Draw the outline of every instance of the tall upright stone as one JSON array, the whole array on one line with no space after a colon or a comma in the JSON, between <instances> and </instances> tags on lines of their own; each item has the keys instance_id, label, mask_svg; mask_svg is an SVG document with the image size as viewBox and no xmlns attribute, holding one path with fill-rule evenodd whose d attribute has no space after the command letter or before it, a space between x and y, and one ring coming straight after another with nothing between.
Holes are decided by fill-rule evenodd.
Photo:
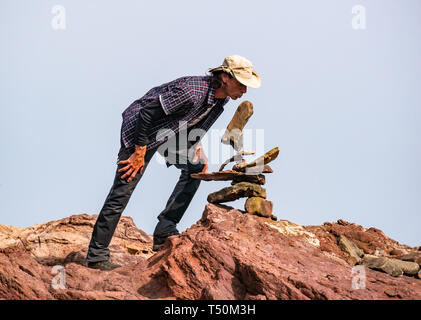
<instances>
[{"instance_id":1,"label":"tall upright stone","mask_svg":"<svg viewBox=\"0 0 421 320\"><path fill-rule=\"evenodd\" d=\"M230 144L237 152L242 150L243 146L243 142L242 131L247 122L253 113L253 104L249 101L243 101L238 107L233 117L228 125L226 130L221 140L222 143L226 144Z\"/></svg>"}]
</instances>

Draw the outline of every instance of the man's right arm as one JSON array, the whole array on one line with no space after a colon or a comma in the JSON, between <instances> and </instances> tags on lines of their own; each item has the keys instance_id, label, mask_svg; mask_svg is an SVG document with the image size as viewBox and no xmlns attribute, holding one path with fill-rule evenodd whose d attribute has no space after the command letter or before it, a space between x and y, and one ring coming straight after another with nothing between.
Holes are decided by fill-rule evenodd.
<instances>
[{"instance_id":1,"label":"man's right arm","mask_svg":"<svg viewBox=\"0 0 421 320\"><path fill-rule=\"evenodd\" d=\"M139 117L136 124L135 131L135 150L133 154L126 160L120 161L119 164L127 164L124 168L119 169L118 172L126 172L121 176L122 180L126 178L129 183L135 176L139 170L142 171L144 166L144 158L146 153L147 145L149 141L148 135L153 124L156 120L160 119L166 116L160 104L158 99L155 101L151 102L139 111Z\"/></svg>"}]
</instances>

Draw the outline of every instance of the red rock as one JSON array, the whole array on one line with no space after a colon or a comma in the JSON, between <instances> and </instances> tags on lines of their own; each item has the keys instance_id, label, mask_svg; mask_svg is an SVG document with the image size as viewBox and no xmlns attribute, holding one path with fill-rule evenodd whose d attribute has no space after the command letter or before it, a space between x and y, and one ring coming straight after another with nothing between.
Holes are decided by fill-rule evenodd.
<instances>
[{"instance_id":1,"label":"red rock","mask_svg":"<svg viewBox=\"0 0 421 320\"><path fill-rule=\"evenodd\" d=\"M301 226L285 220L278 221L247 214L226 205L207 204L201 219L180 235L170 237L161 250L152 255L142 253L151 247L150 236L138 229L129 218L123 217L117 229L116 237L111 247L111 259L124 267L107 272L89 269L81 264L86 252L87 242L96 216L83 215L47 223L24 229L0 228L0 276L0 298L5 299L416 299L421 300L421 280L406 276L394 278L387 274L369 269L365 270L365 289L353 289L353 269L346 262L346 256L337 245L337 234L342 233L353 241L357 238L361 240L373 239L376 248L381 239L385 245L403 246L381 234L353 224L345 225ZM51 282L56 275L52 274L52 263L64 264L66 276L65 289L53 289ZM20 234L24 241L12 243L15 234ZM42 251L36 249L38 236L41 244ZM58 239L54 243L43 240ZM58 254L57 258L49 254Z\"/></svg>"}]
</instances>

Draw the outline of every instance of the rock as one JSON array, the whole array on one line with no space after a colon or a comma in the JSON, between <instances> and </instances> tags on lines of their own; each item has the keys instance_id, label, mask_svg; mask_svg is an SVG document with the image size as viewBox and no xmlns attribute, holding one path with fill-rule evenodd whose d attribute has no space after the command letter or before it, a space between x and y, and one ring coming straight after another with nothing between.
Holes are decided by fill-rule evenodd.
<instances>
[{"instance_id":1,"label":"rock","mask_svg":"<svg viewBox=\"0 0 421 320\"><path fill-rule=\"evenodd\" d=\"M232 170L228 170L226 171L220 171L208 173L198 173L190 174L191 177L195 179L210 181L227 181L231 180L237 182L243 182L243 181L252 183L261 184L265 184L265 176L262 174L252 175L239 172Z\"/></svg>"},{"instance_id":2,"label":"rock","mask_svg":"<svg viewBox=\"0 0 421 320\"><path fill-rule=\"evenodd\" d=\"M396 257L399 259L405 261L414 262L420 265L421 265L421 253L419 252L410 252L412 253L401 255L403 256Z\"/></svg>"},{"instance_id":3,"label":"rock","mask_svg":"<svg viewBox=\"0 0 421 320\"><path fill-rule=\"evenodd\" d=\"M413 276L417 275L417 274L420 269L420 265L419 267L418 263L408 261L404 261L397 259L392 259L394 258L388 260L391 262L389 263L394 264L394 265L402 270L404 274L411 276Z\"/></svg>"},{"instance_id":4,"label":"rock","mask_svg":"<svg viewBox=\"0 0 421 320\"><path fill-rule=\"evenodd\" d=\"M356 246L354 242L353 242L344 236L342 234L338 239L338 246L351 257L350 262L353 265L359 262L360 262L361 258L364 254L364 253L361 249Z\"/></svg>"},{"instance_id":5,"label":"rock","mask_svg":"<svg viewBox=\"0 0 421 320\"><path fill-rule=\"evenodd\" d=\"M249 182L255 184L263 185L266 183L265 176L261 174L257 175L247 175L234 177L232 182L231 184L233 185L237 183L244 182Z\"/></svg>"},{"instance_id":6,"label":"rock","mask_svg":"<svg viewBox=\"0 0 421 320\"><path fill-rule=\"evenodd\" d=\"M233 201L245 197L257 197L266 198L266 189L262 188L260 185L254 184L247 182L241 182L232 186L224 188L216 192L209 194L206 200L211 203L220 203L224 202Z\"/></svg>"},{"instance_id":7,"label":"rock","mask_svg":"<svg viewBox=\"0 0 421 320\"><path fill-rule=\"evenodd\" d=\"M379 257L384 256L385 256L385 251L383 249L376 247L374 253L372 254Z\"/></svg>"},{"instance_id":8,"label":"rock","mask_svg":"<svg viewBox=\"0 0 421 320\"><path fill-rule=\"evenodd\" d=\"M396 288L387 288L384 292L387 296L391 298L395 298L402 299L402 296Z\"/></svg>"},{"instance_id":9,"label":"rock","mask_svg":"<svg viewBox=\"0 0 421 320\"><path fill-rule=\"evenodd\" d=\"M254 167L248 168L247 173L250 174L267 173L273 173L273 170L269 165L265 164L263 168L263 170L259 170L262 168L258 167Z\"/></svg>"},{"instance_id":10,"label":"rock","mask_svg":"<svg viewBox=\"0 0 421 320\"><path fill-rule=\"evenodd\" d=\"M245 205L245 209L248 213L256 215L263 217L266 217L271 218L273 209L273 202L271 201L266 200L260 197L251 197L246 200Z\"/></svg>"},{"instance_id":11,"label":"rock","mask_svg":"<svg viewBox=\"0 0 421 320\"><path fill-rule=\"evenodd\" d=\"M248 182L254 184L263 185L266 183L265 178L263 175L259 175L259 176L247 176L235 178L233 180L230 185L234 185L243 182Z\"/></svg>"},{"instance_id":12,"label":"rock","mask_svg":"<svg viewBox=\"0 0 421 320\"><path fill-rule=\"evenodd\" d=\"M414 262L404 261L397 259L382 257L378 257L371 255L365 255L363 259L363 264L370 268L380 270L385 272L393 276L398 276L404 274L411 276L417 275L418 271L420 270L420 266Z\"/></svg>"},{"instance_id":13,"label":"rock","mask_svg":"<svg viewBox=\"0 0 421 320\"><path fill-rule=\"evenodd\" d=\"M249 172L249 168L253 168L253 171L259 170L263 170L263 166L268 163L276 159L279 153L279 149L280 148L276 147L267 152L262 156L253 161L254 162L248 163L244 162L234 165L232 169L236 171L244 172L245 171Z\"/></svg>"},{"instance_id":14,"label":"rock","mask_svg":"<svg viewBox=\"0 0 421 320\"><path fill-rule=\"evenodd\" d=\"M344 220L340 219L338 219L337 222L337 224L343 226L347 226L352 225L352 224Z\"/></svg>"},{"instance_id":15,"label":"rock","mask_svg":"<svg viewBox=\"0 0 421 320\"><path fill-rule=\"evenodd\" d=\"M304 242L309 244L313 246L319 247L320 242L316 235L308 231L302 226L286 220L280 220L282 221L277 221L273 223L265 223L270 227L276 230L282 234L288 236L294 237L298 237L304 241Z\"/></svg>"},{"instance_id":16,"label":"rock","mask_svg":"<svg viewBox=\"0 0 421 320\"><path fill-rule=\"evenodd\" d=\"M245 151L243 150L236 153L236 154L227 160L223 162L218 171L223 171L224 167L229 163L234 161L238 162L245 161L243 158L244 155L251 155L255 153L255 151Z\"/></svg>"},{"instance_id":17,"label":"rock","mask_svg":"<svg viewBox=\"0 0 421 320\"><path fill-rule=\"evenodd\" d=\"M396 248L392 249L389 253L389 255L395 256L399 256L403 255L407 253L405 250L399 249L394 249Z\"/></svg>"},{"instance_id":18,"label":"rock","mask_svg":"<svg viewBox=\"0 0 421 320\"><path fill-rule=\"evenodd\" d=\"M375 253L380 255L384 250L383 254L394 249L407 250L412 249L409 246L401 244L394 240L389 238L382 232L377 229L373 228L366 229L361 226L341 220L335 223L329 223L324 225L324 230L336 238L342 235L346 236L350 240L354 242L359 248L363 250L365 254L369 254L373 255ZM342 250L339 254L337 250L338 246L336 246L329 249L336 254L343 255Z\"/></svg>"},{"instance_id":19,"label":"rock","mask_svg":"<svg viewBox=\"0 0 421 320\"><path fill-rule=\"evenodd\" d=\"M369 300L400 299L421 300L421 280L406 276L392 277L385 273L367 269L365 273L366 288L362 290L352 289L352 280L355 275L346 261L347 255L337 245L337 237L332 230L349 234L348 239L356 241L355 235L360 235L360 241L372 239L378 248L377 241L382 238L385 246L392 244L398 248L404 246L372 230L367 230L355 224L340 226L335 223L318 226L303 226L285 220L275 221L248 214L229 206L207 203L199 221L177 236L171 236L159 251L150 255L142 253L143 247L151 249L151 237L136 227L130 218L122 217L111 245L111 261L123 264L122 268L107 272L87 268L83 265L87 244L97 216L91 215L79 215L26 228L0 226L0 283L0 300L50 300L54 299L67 300L141 300L156 299L179 300L217 299L226 300L310 300ZM51 282L56 275L50 262L63 265L66 278L64 289L54 289ZM36 246L41 246L42 250L38 251Z\"/></svg>"},{"instance_id":20,"label":"rock","mask_svg":"<svg viewBox=\"0 0 421 320\"><path fill-rule=\"evenodd\" d=\"M379 257L372 255L364 255L363 259L362 260L362 264L363 264L369 268L382 271L394 277L397 277L402 275L403 273L402 269L397 265L393 263L391 263L391 260L385 257Z\"/></svg>"},{"instance_id":21,"label":"rock","mask_svg":"<svg viewBox=\"0 0 421 320\"><path fill-rule=\"evenodd\" d=\"M226 130L221 140L221 142L225 144L229 144L237 151L241 151L243 146L242 135L242 131L244 127L253 113L253 104L249 101L243 101L238 107L232 119L228 125Z\"/></svg>"},{"instance_id":22,"label":"rock","mask_svg":"<svg viewBox=\"0 0 421 320\"><path fill-rule=\"evenodd\" d=\"M67 218L25 228L20 228L0 226L0 248L7 248L17 246L21 247L32 254L38 262L48 265L52 265L61 264L70 254L80 252L86 256L86 253L92 233L93 227L96 221L97 215L78 214L80 215L73 215ZM146 233L136 228L132 218L122 216L111 243L111 250L114 254L116 260L115 263L136 263L152 255L151 244L152 246L152 237ZM135 257L130 252L127 247L134 246L138 247L140 251L145 252Z\"/></svg>"}]
</instances>

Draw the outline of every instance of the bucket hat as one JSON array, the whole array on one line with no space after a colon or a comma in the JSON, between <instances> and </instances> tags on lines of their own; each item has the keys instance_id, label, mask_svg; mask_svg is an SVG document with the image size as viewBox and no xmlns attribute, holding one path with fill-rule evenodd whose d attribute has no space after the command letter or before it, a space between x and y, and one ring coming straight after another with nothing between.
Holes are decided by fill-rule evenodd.
<instances>
[{"instance_id":1,"label":"bucket hat","mask_svg":"<svg viewBox=\"0 0 421 320\"><path fill-rule=\"evenodd\" d=\"M226 72L232 76L238 81L247 87L256 88L260 87L261 83L261 78L254 69L252 63L247 59L239 55L233 55L225 58L222 64L218 67L209 69L209 72L223 71Z\"/></svg>"}]
</instances>

